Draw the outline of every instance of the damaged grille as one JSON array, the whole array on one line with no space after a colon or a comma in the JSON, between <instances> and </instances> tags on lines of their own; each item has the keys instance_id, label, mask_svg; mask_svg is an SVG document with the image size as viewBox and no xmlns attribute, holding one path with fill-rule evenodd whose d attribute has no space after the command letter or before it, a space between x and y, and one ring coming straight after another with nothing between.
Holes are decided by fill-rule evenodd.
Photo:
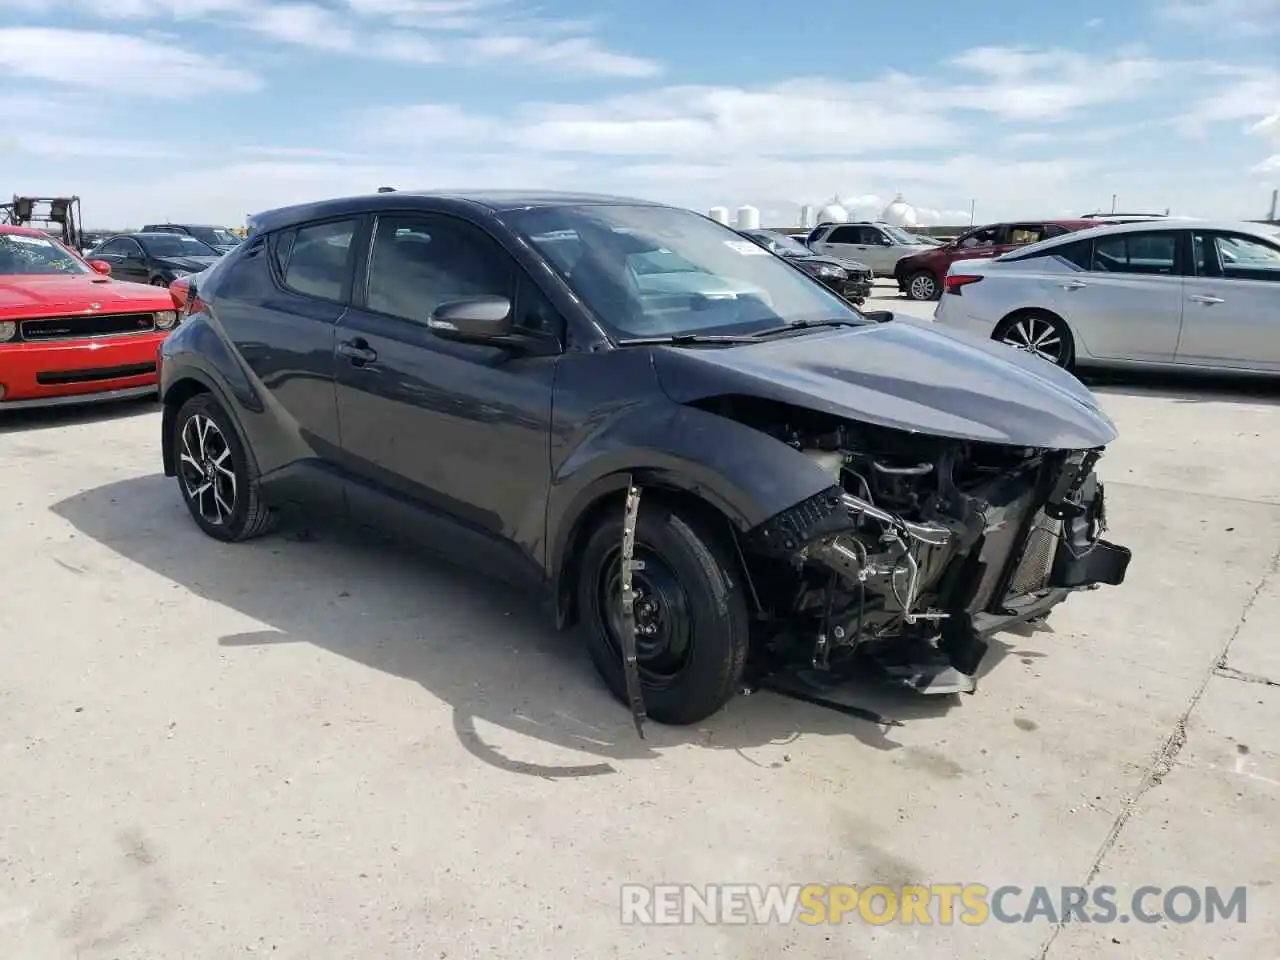
<instances>
[{"instance_id":1,"label":"damaged grille","mask_svg":"<svg viewBox=\"0 0 1280 960\"><path fill-rule=\"evenodd\" d=\"M1021 558L1008 586L1006 596L1011 599L1019 598L1044 588L1049 578L1062 529L1062 521L1051 518L1041 509L1036 515Z\"/></svg>"}]
</instances>

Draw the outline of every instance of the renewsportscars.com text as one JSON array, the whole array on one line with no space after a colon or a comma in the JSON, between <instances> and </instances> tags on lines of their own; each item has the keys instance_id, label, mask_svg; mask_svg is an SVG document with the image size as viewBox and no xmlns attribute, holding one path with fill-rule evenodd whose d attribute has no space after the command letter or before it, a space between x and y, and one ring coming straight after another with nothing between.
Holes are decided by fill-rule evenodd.
<instances>
[{"instance_id":1,"label":"renewsportscars.com text","mask_svg":"<svg viewBox=\"0 0 1280 960\"><path fill-rule=\"evenodd\" d=\"M1142 886L1123 892L1112 886L1064 887L964 884L958 883L891 887L817 884L783 886L739 884L711 884L623 885L621 892L621 921L625 924L833 924L859 922L873 924L952 925L1056 923L1190 923L1247 922L1247 891L1245 887Z\"/></svg>"}]
</instances>

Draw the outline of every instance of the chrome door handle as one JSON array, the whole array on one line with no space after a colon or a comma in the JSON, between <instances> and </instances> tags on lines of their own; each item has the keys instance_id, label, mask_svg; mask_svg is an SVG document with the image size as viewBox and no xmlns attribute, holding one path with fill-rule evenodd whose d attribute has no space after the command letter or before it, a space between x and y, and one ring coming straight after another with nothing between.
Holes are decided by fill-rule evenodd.
<instances>
[{"instance_id":1,"label":"chrome door handle","mask_svg":"<svg viewBox=\"0 0 1280 960\"><path fill-rule=\"evenodd\" d=\"M1189 299L1193 302L1209 305L1217 304L1225 302L1223 298L1205 295L1192 295Z\"/></svg>"},{"instance_id":2,"label":"chrome door handle","mask_svg":"<svg viewBox=\"0 0 1280 960\"><path fill-rule=\"evenodd\" d=\"M369 347L365 341L358 339L341 343L336 347L339 353L349 358L356 365L362 365L374 362L377 358L377 352Z\"/></svg>"},{"instance_id":3,"label":"chrome door handle","mask_svg":"<svg viewBox=\"0 0 1280 960\"><path fill-rule=\"evenodd\" d=\"M1086 282L1075 280L1060 283L1061 288L1065 290L1074 290L1084 288L1088 286Z\"/></svg>"}]
</instances>

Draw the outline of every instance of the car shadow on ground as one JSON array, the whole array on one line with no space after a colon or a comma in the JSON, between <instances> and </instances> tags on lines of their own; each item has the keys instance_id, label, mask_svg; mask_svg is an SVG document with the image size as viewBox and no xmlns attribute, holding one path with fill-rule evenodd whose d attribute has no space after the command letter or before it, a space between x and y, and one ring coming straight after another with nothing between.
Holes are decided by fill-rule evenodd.
<instances>
[{"instance_id":1,"label":"car shadow on ground","mask_svg":"<svg viewBox=\"0 0 1280 960\"><path fill-rule=\"evenodd\" d=\"M29 432L131 418L159 412L162 407L154 397L106 402L7 410L0 404L0 434Z\"/></svg>"},{"instance_id":2,"label":"car shadow on ground","mask_svg":"<svg viewBox=\"0 0 1280 960\"><path fill-rule=\"evenodd\" d=\"M941 715L961 702L958 696L922 696L870 678L847 685L840 698L862 712L851 716L767 691L737 697L718 714L696 727L646 726L646 739L639 739L626 709L608 695L574 633L555 631L537 599L420 552L342 524L304 525L292 517L275 533L250 543L227 545L208 539L191 521L171 480L152 474L108 484L61 501L51 509L84 535L201 597L238 612L264 625L262 629L218 639L227 648L307 642L377 670L416 682L452 708L458 740L477 758L508 771L548 778L581 777L617 772L612 762L655 758L663 749L685 744L739 752L752 764L746 750L794 741L803 734L850 737L881 751L901 748L894 732L912 721ZM519 739L503 735L501 749L484 736L485 723L590 757L590 762L556 765L517 757ZM989 669L1015 649L997 640L984 668Z\"/></svg>"},{"instance_id":3,"label":"car shadow on ground","mask_svg":"<svg viewBox=\"0 0 1280 960\"><path fill-rule=\"evenodd\" d=\"M1227 403L1280 405L1280 378L1251 375L1233 375L1131 371L1088 371L1079 371L1079 378L1095 393L1150 397L1170 400L1176 403Z\"/></svg>"}]
</instances>

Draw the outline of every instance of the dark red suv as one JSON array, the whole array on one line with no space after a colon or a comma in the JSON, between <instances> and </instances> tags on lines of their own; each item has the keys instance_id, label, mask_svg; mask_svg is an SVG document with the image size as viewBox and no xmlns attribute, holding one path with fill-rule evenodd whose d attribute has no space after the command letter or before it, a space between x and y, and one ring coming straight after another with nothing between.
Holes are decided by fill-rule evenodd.
<instances>
[{"instance_id":1,"label":"dark red suv","mask_svg":"<svg viewBox=\"0 0 1280 960\"><path fill-rule=\"evenodd\" d=\"M1021 246L1070 232L1099 225L1096 220L1079 219L1073 220L1024 221L990 224L970 230L945 245L903 258L897 262L894 273L900 291L913 300L936 300L940 295L945 277L951 264L957 260L994 257Z\"/></svg>"}]
</instances>

